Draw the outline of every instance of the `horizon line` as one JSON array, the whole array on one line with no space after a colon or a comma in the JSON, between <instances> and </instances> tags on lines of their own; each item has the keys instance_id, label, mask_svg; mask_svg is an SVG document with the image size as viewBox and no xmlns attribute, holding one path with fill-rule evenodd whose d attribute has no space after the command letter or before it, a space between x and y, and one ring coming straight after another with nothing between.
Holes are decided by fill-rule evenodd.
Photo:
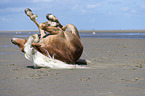
<instances>
[{"instance_id":1,"label":"horizon line","mask_svg":"<svg viewBox=\"0 0 145 96\"><path fill-rule=\"evenodd\" d=\"M80 32L85 32L83 33L92 32L143 32L144 34L145 30L77 30ZM37 30L13 30L11 31L0 31L1 32L40 32Z\"/></svg>"}]
</instances>

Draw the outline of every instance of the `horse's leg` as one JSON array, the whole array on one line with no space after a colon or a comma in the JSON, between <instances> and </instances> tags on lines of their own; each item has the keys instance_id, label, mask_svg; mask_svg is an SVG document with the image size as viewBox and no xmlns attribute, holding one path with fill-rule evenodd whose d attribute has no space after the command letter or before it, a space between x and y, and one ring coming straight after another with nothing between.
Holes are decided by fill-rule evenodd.
<instances>
[{"instance_id":1,"label":"horse's leg","mask_svg":"<svg viewBox=\"0 0 145 96\"><path fill-rule=\"evenodd\" d=\"M31 10L28 8L26 10L25 8L25 13L29 18L30 16L30 18L37 26L40 32L41 36L41 38L46 35L45 31L41 29L40 25L39 24L36 20L37 16L38 18L37 14L33 14Z\"/></svg>"},{"instance_id":2,"label":"horse's leg","mask_svg":"<svg viewBox=\"0 0 145 96\"><path fill-rule=\"evenodd\" d=\"M48 32L52 35L58 34L61 30L62 32L62 29L58 27L51 25L53 23L50 21L46 21L48 22L41 23L40 26L41 29L46 31L47 32Z\"/></svg>"},{"instance_id":3,"label":"horse's leg","mask_svg":"<svg viewBox=\"0 0 145 96\"><path fill-rule=\"evenodd\" d=\"M58 18L53 15L49 13L46 15L46 18L50 21L58 23L60 28L62 29L63 25L59 22Z\"/></svg>"},{"instance_id":4,"label":"horse's leg","mask_svg":"<svg viewBox=\"0 0 145 96\"><path fill-rule=\"evenodd\" d=\"M62 28L63 31L72 32L70 33L74 34L80 38L77 28L72 24L68 24Z\"/></svg>"},{"instance_id":5,"label":"horse's leg","mask_svg":"<svg viewBox=\"0 0 145 96\"><path fill-rule=\"evenodd\" d=\"M60 28L64 31L66 31L70 32L74 34L80 38L77 28L72 24L68 24L65 26L62 25L57 18L58 17L56 17L53 15L49 13L46 15L46 17L49 21L56 22L58 23Z\"/></svg>"}]
</instances>

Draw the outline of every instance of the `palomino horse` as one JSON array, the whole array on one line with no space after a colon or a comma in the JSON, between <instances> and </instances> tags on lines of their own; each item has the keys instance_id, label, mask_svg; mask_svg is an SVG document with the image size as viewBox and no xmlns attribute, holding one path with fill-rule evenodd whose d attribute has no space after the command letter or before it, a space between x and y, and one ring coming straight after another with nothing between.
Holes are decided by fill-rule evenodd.
<instances>
[{"instance_id":1,"label":"palomino horse","mask_svg":"<svg viewBox=\"0 0 145 96\"><path fill-rule=\"evenodd\" d=\"M77 29L74 25L70 24L65 25L67 26L62 26L58 20L55 16L51 14L47 14L46 16L48 20L49 21L39 24L36 20L37 15L35 14L33 14L31 10L27 8L25 11L26 15L29 16L32 21L36 24L39 29L40 34L35 34L31 36L27 39L12 38L12 40L11 40L13 44L18 45L19 48L20 46L21 51L25 53L25 57L30 60L30 59L33 60L34 66L37 67L43 67L60 68L73 68L77 66L79 65L71 65L74 64L79 59L82 54L83 50L83 46L81 42L79 34ZM49 32L49 34L46 33ZM46 64L41 64L44 63ZM53 61L53 65L52 63ZM61 65L62 63L62 67ZM79 66L78 68L80 68ZM68 63L70 64L67 64ZM55 64L55 67L54 66Z\"/></svg>"}]
</instances>

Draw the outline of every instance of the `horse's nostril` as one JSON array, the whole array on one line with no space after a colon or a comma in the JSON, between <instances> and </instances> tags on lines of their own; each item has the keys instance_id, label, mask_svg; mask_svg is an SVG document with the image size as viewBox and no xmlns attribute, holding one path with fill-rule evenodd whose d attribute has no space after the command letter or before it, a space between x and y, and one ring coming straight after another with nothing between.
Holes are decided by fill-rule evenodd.
<instances>
[{"instance_id":1,"label":"horse's nostril","mask_svg":"<svg viewBox=\"0 0 145 96\"><path fill-rule=\"evenodd\" d=\"M11 38L11 42L16 45L17 43L12 39Z\"/></svg>"},{"instance_id":2,"label":"horse's nostril","mask_svg":"<svg viewBox=\"0 0 145 96\"><path fill-rule=\"evenodd\" d=\"M15 43L13 39L12 38L11 41L14 45Z\"/></svg>"}]
</instances>

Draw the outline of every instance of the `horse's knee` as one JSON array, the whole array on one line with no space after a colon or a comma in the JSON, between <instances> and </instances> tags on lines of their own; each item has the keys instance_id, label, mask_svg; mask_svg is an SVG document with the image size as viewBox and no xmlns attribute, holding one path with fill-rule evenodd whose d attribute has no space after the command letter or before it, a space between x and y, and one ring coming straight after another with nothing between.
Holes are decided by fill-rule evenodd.
<instances>
[{"instance_id":1,"label":"horse's knee","mask_svg":"<svg viewBox=\"0 0 145 96\"><path fill-rule=\"evenodd\" d=\"M70 32L80 38L77 28L72 24L67 24L62 30L69 32Z\"/></svg>"},{"instance_id":2,"label":"horse's knee","mask_svg":"<svg viewBox=\"0 0 145 96\"><path fill-rule=\"evenodd\" d=\"M46 27L44 23L40 23L40 27L43 31Z\"/></svg>"}]
</instances>

